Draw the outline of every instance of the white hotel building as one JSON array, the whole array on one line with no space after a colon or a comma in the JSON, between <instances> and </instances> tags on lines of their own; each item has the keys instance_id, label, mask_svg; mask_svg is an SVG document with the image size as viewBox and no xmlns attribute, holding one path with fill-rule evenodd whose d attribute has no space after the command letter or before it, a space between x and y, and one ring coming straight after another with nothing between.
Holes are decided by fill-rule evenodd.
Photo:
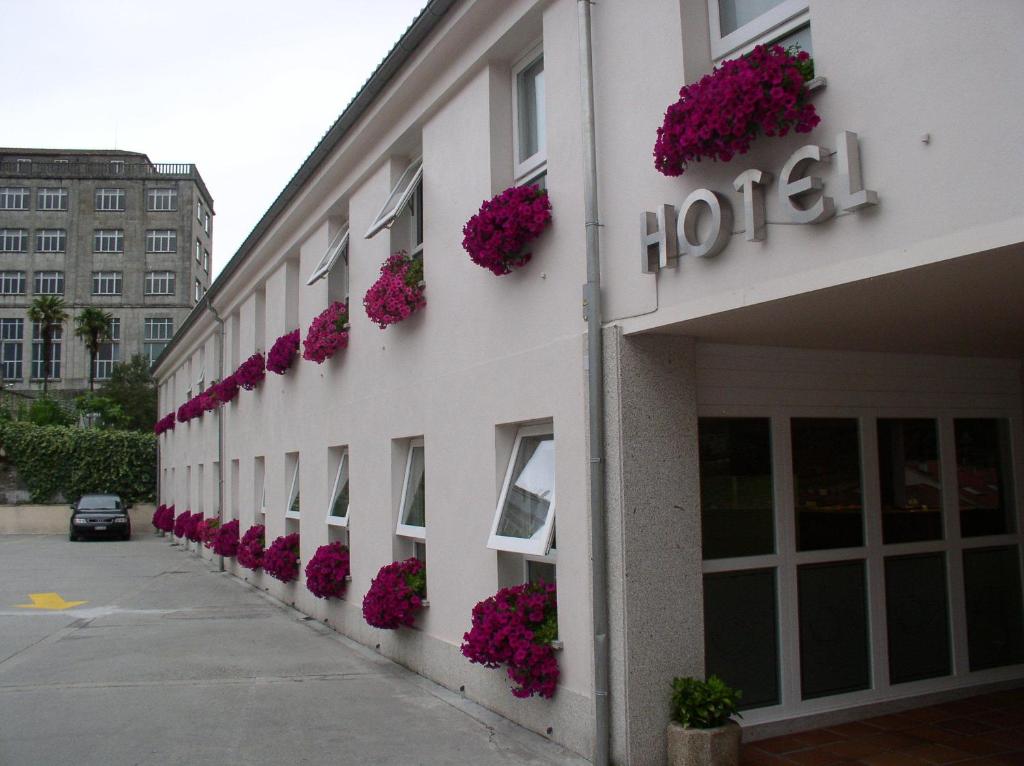
<instances>
[{"instance_id":1,"label":"white hotel building","mask_svg":"<svg viewBox=\"0 0 1024 766\"><path fill-rule=\"evenodd\" d=\"M351 296L351 345L321 366L303 361L228 405L160 436L160 501L267 526L267 540L300 529L304 560L328 540L348 540L353 567L347 598L327 602L257 574L256 583L363 644L582 754L625 764L663 764L671 678L715 672L743 691L748 740L1024 681L1021 571L1024 315L1024 145L1018 137L1024 106L1012 79L1024 40L1024 5L1013 0L843 3L818 0L615 0L589 5L572 0L433 0L310 155L194 310L157 363L161 416L289 330L307 326L332 300ZM700 162L675 179L656 173L651 159L656 130L681 87L755 44L795 36L813 54L818 80L811 98L823 121L811 133L758 139L750 152L725 163ZM561 680L553 700L513 699L503 672L472 665L458 653L473 605L503 585L557 573ZM463 225L487 197L543 174L554 217L525 268L499 278L473 264L461 247ZM553 434L557 503L530 545L496 541L490 533L518 435ZM414 630L378 631L362 621L360 601L381 565L416 554L426 557L429 602ZM387 255L421 248L428 306L383 332L364 315L362 297ZM425 524L401 524L402 493L423 478ZM331 516L341 463L350 481L347 517ZM584 301L588 255L600 263L600 301ZM398 191L409 198L374 236L364 236ZM756 194L738 178L748 169L765 172ZM588 352L587 311L604 335ZM796 194L805 175L821 179L821 191ZM339 255L323 279L310 280L327 255ZM587 163L590 135L595 137L596 184ZM589 190L600 208L587 227ZM591 414L604 436L589 444Z\"/></svg>"}]
</instances>

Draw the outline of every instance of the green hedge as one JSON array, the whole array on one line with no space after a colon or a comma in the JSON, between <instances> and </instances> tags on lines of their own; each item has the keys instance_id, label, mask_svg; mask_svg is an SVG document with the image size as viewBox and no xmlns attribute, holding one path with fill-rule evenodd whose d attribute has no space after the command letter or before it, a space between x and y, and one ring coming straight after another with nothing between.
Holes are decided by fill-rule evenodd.
<instances>
[{"instance_id":1,"label":"green hedge","mask_svg":"<svg viewBox=\"0 0 1024 766\"><path fill-rule=\"evenodd\" d=\"M39 426L25 422L9 422L0 425L0 441L8 457L29 489L32 501L41 503L50 502L60 493L71 503L83 494L94 492L116 493L129 502L151 501L155 498L157 449L155 434L148 433L54 426Z\"/></svg>"}]
</instances>

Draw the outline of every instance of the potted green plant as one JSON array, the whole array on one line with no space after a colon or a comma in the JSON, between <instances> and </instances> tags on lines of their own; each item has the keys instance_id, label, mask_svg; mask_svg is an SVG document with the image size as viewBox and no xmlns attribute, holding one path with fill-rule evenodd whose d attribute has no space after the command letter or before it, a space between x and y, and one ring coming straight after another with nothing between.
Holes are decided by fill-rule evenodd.
<instances>
[{"instance_id":1,"label":"potted green plant","mask_svg":"<svg viewBox=\"0 0 1024 766\"><path fill-rule=\"evenodd\" d=\"M731 717L738 716L737 706L741 693L727 686L719 677L712 675L705 682L692 678L675 678L672 683L671 718L667 731L668 766L738 766L741 728Z\"/></svg>"}]
</instances>

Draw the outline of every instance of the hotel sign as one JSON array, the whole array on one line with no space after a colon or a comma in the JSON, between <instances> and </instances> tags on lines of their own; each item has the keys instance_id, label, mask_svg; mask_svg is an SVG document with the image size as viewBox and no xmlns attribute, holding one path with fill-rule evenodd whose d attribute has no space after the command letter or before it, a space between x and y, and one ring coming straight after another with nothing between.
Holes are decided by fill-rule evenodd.
<instances>
[{"instance_id":1,"label":"hotel sign","mask_svg":"<svg viewBox=\"0 0 1024 766\"><path fill-rule=\"evenodd\" d=\"M644 273L656 273L659 269L677 266L679 256L713 257L722 251L730 241L734 216L729 197L704 187L692 192L678 209L669 204L663 204L654 212L645 211L641 215L641 268ZM821 146L810 144L797 149L789 158L780 172L776 192L779 202L793 224L816 224L833 217L837 209L855 211L878 204L877 192L863 188L857 133L843 131L837 135L835 152L839 174L834 197L826 195L823 181L819 177L806 174L811 163L831 160L831 153ZM772 174L758 169L748 169L735 178L733 188L742 195L745 239L749 241L764 241L766 237L766 214L765 191L773 179ZM710 230L703 236L698 235L698 219L705 210L710 215ZM813 200L805 203L807 196Z\"/></svg>"}]
</instances>

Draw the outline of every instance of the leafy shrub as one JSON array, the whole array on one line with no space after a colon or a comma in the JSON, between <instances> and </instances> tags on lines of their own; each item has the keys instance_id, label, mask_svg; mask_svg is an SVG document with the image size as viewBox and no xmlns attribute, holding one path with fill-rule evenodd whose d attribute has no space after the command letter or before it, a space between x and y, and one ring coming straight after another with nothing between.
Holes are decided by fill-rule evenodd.
<instances>
[{"instance_id":1,"label":"leafy shrub","mask_svg":"<svg viewBox=\"0 0 1024 766\"><path fill-rule=\"evenodd\" d=\"M43 397L34 400L27 410L28 421L37 426L71 426L74 422L74 417L63 408L55 401L47 397Z\"/></svg>"},{"instance_id":2,"label":"leafy shrub","mask_svg":"<svg viewBox=\"0 0 1024 766\"><path fill-rule=\"evenodd\" d=\"M672 683L671 715L673 720L685 727L696 728L713 728L724 725L733 715L738 715L737 705L742 693L727 686L718 676L710 675L705 682L689 677L674 679Z\"/></svg>"},{"instance_id":3,"label":"leafy shrub","mask_svg":"<svg viewBox=\"0 0 1024 766\"><path fill-rule=\"evenodd\" d=\"M0 443L29 490L32 502L49 502L61 494L69 503L88 493L117 493L127 502L145 502L155 499L156 477L156 438L154 434L141 432L70 428L62 426L41 426L25 422L8 422L0 425Z\"/></svg>"}]
</instances>

